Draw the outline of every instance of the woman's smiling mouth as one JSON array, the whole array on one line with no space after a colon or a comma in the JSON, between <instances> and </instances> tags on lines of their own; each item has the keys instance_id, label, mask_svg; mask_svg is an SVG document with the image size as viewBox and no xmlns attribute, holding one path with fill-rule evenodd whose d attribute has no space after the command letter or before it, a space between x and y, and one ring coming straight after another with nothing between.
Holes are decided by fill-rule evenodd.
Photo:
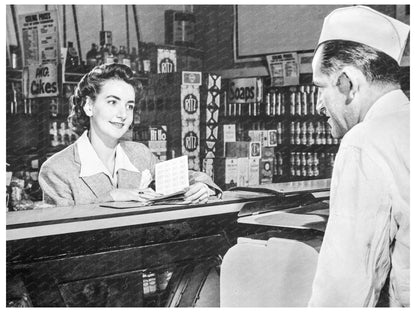
<instances>
[{"instance_id":1,"label":"woman's smiling mouth","mask_svg":"<svg viewBox=\"0 0 416 312\"><path fill-rule=\"evenodd\" d=\"M114 122L110 121L110 123L114 126L119 129L123 128L124 124L125 123L119 122Z\"/></svg>"}]
</instances>

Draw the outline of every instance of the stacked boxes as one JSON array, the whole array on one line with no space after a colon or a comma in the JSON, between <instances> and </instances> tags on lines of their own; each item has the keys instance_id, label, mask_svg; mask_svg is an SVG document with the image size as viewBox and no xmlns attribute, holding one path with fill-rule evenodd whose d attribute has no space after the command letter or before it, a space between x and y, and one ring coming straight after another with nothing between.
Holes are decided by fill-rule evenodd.
<instances>
[{"instance_id":1,"label":"stacked boxes","mask_svg":"<svg viewBox=\"0 0 416 312\"><path fill-rule=\"evenodd\" d=\"M224 190L237 186L238 176L238 163L237 158L214 158L214 173L215 181L218 186Z\"/></svg>"},{"instance_id":2,"label":"stacked boxes","mask_svg":"<svg viewBox=\"0 0 416 312\"><path fill-rule=\"evenodd\" d=\"M260 182L260 163L262 152L261 142L245 141L238 141L234 142L225 142L225 157L217 159L214 163L216 182L221 187L227 189L232 186L243 186L258 185Z\"/></svg>"},{"instance_id":3,"label":"stacked boxes","mask_svg":"<svg viewBox=\"0 0 416 312\"><path fill-rule=\"evenodd\" d=\"M272 147L262 147L262 155L260 161L260 184L265 184L272 183L273 179L274 165L274 148Z\"/></svg>"},{"instance_id":4,"label":"stacked boxes","mask_svg":"<svg viewBox=\"0 0 416 312\"><path fill-rule=\"evenodd\" d=\"M161 161L167 160L167 125L159 125L157 126L135 126L133 133L133 140L144 144L148 146L152 153Z\"/></svg>"}]
</instances>

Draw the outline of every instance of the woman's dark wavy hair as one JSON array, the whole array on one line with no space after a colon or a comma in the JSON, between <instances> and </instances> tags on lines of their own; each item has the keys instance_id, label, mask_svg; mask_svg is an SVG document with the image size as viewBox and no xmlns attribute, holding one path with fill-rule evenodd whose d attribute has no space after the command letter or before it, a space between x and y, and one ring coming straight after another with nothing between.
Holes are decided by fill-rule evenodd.
<instances>
[{"instance_id":1,"label":"woman's dark wavy hair","mask_svg":"<svg viewBox=\"0 0 416 312\"><path fill-rule=\"evenodd\" d=\"M359 69L365 76L368 82L382 84L400 84L400 67L396 60L384 53L369 46L355 42L340 40L334 40L322 43L322 54L321 69L322 73L329 75L341 69L347 65L351 65Z\"/></svg>"},{"instance_id":2,"label":"woman's dark wavy hair","mask_svg":"<svg viewBox=\"0 0 416 312\"><path fill-rule=\"evenodd\" d=\"M84 131L90 127L90 119L85 113L83 108L88 96L94 101L96 98L97 94L99 94L104 83L109 80L121 80L133 86L137 98L138 92L141 87L141 84L134 80L132 70L127 66L123 64L114 63L112 64L105 64L97 66L88 73L83 76L75 89L74 93L70 98L70 104L72 108L71 114L69 115L68 120L78 135L81 135Z\"/></svg>"}]
</instances>

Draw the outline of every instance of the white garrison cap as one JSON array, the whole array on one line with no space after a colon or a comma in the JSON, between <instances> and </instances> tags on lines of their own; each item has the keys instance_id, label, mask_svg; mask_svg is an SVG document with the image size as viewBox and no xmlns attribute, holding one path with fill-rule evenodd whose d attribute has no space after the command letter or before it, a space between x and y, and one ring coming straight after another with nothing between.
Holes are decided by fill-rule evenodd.
<instances>
[{"instance_id":1,"label":"white garrison cap","mask_svg":"<svg viewBox=\"0 0 416 312\"><path fill-rule=\"evenodd\" d=\"M318 45L329 40L343 40L352 41L365 44L387 54L400 63L405 47L410 28L409 26L399 21L370 8L365 6L351 6L334 10L325 18Z\"/></svg>"}]
</instances>

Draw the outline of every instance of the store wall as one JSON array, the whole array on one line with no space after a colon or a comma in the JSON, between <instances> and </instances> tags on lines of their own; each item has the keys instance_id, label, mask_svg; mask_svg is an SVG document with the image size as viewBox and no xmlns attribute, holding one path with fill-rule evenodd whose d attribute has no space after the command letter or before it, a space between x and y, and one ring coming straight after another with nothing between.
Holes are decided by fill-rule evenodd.
<instances>
[{"instance_id":1,"label":"store wall","mask_svg":"<svg viewBox=\"0 0 416 312\"><path fill-rule=\"evenodd\" d=\"M121 45L127 46L127 26L129 31L129 39L130 47L137 46L137 35L134 18L132 5L128 5L128 15L126 15L126 5L103 5L104 26L104 30L112 31L113 39L113 43L117 48ZM164 14L165 10L184 10L184 5L135 5L139 27L140 40L146 42L153 42L157 44L164 44L164 30L165 26L164 19ZM81 46L82 59L85 60L85 56L92 43L99 43L99 32L101 29L101 5L75 5ZM66 20L66 41L73 41L76 48L77 46L73 9L71 5L47 5L49 10L56 8L59 14L60 39L63 47L64 33L64 9ZM16 45L17 41L12 15L11 7L8 4L6 13L7 19L7 45ZM46 5L15 5L17 20L19 14L24 14L41 11L45 10Z\"/></svg>"},{"instance_id":2,"label":"store wall","mask_svg":"<svg viewBox=\"0 0 416 312\"><path fill-rule=\"evenodd\" d=\"M234 5L207 5L205 6L194 6L194 11L196 15L197 24L196 47L202 49L205 53L205 65L204 70L212 72L216 72L220 74L225 78L267 76L268 74L267 64L264 57L260 57L258 61L236 62L234 59ZM369 6L383 13L396 18L408 24L410 20L410 15L405 5L371 5ZM293 35L292 29L285 29L283 22L282 27L277 31L285 33L289 36ZM270 23L256 23L257 27L264 25L264 32L276 31L267 28ZM409 66L408 55L410 54L408 48L402 65ZM301 32L297 32L298 41L303 43L305 34ZM274 10L278 9L278 5L271 6L270 10ZM275 53L284 52L277 47ZM258 16L260 20L263 18ZM253 12L254 16L257 13Z\"/></svg>"}]
</instances>

